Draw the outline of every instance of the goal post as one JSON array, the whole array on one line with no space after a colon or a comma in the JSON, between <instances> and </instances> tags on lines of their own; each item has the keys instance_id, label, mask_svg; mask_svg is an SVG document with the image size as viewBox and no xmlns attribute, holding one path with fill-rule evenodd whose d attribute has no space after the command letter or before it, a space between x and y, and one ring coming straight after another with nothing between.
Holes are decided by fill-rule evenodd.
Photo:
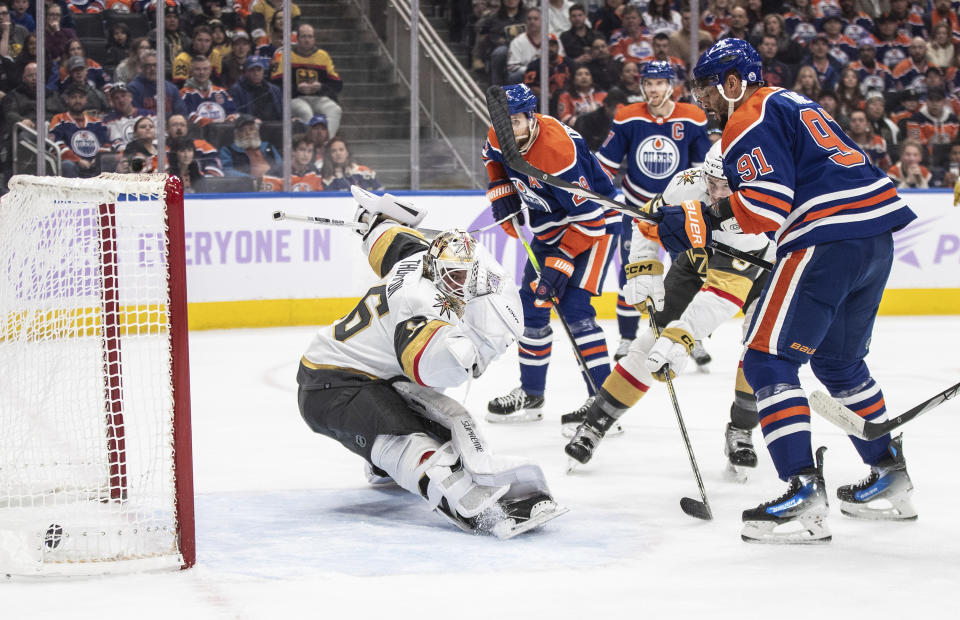
<instances>
[{"instance_id":1,"label":"goal post","mask_svg":"<svg viewBox=\"0 0 960 620\"><path fill-rule=\"evenodd\" d=\"M182 184L174 176L104 174L92 179L16 176L9 181L10 192L0 200L0 575L95 574L193 566L195 553L185 260Z\"/></svg>"}]
</instances>

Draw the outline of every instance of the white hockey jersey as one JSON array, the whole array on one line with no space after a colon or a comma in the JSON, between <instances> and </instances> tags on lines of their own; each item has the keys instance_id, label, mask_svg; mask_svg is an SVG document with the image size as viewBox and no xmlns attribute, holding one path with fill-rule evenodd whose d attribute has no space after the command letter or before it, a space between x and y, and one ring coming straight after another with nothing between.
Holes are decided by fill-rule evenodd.
<instances>
[{"instance_id":1,"label":"white hockey jersey","mask_svg":"<svg viewBox=\"0 0 960 620\"><path fill-rule=\"evenodd\" d=\"M467 303L462 315L429 279L423 277L423 260L429 245L419 232L392 222L385 222L376 227L363 243L371 267L381 280L371 287L348 314L332 324L319 330L304 354L302 361L307 367L351 370L377 378L387 379L403 375L421 385L438 388L453 387L482 372L490 362L510 347L522 331L522 311L518 293L500 265L480 247L478 257L491 292Z\"/></svg>"},{"instance_id":2,"label":"white hockey jersey","mask_svg":"<svg viewBox=\"0 0 960 620\"><path fill-rule=\"evenodd\" d=\"M676 174L672 179L663 193L664 204L671 205L678 205L687 200L698 200L707 205L712 203L707 187L706 175L702 168L697 167L687 169ZM755 251L765 247L770 243L769 237L762 234L743 234L717 230L712 232L712 238L716 241L743 251Z\"/></svg>"}]
</instances>

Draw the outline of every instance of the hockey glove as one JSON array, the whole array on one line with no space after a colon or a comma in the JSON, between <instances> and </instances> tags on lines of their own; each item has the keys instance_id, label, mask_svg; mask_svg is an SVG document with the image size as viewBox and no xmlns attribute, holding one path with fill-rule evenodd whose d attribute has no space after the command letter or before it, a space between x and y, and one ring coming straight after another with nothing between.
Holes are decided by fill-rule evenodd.
<instances>
[{"instance_id":1,"label":"hockey glove","mask_svg":"<svg viewBox=\"0 0 960 620\"><path fill-rule=\"evenodd\" d=\"M647 297L651 298L657 311L663 310L665 294L663 279L664 267L658 259L649 259L628 264L624 267L626 282L623 288L623 295L626 302L631 305L642 304Z\"/></svg>"},{"instance_id":2,"label":"hockey glove","mask_svg":"<svg viewBox=\"0 0 960 620\"><path fill-rule=\"evenodd\" d=\"M492 213L495 221L500 221L513 216L515 218L502 221L500 225L509 236L518 238L518 227L523 225L525 220L522 211L522 201L510 181L495 181L490 183L487 196L491 203Z\"/></svg>"},{"instance_id":3,"label":"hockey glove","mask_svg":"<svg viewBox=\"0 0 960 620\"><path fill-rule=\"evenodd\" d=\"M690 249L707 247L711 240L713 215L701 201L684 201L680 206L664 206L659 209L660 221L657 227L660 240L666 250L674 254L680 254Z\"/></svg>"},{"instance_id":4,"label":"hockey glove","mask_svg":"<svg viewBox=\"0 0 960 620\"><path fill-rule=\"evenodd\" d=\"M654 378L660 381L666 381L667 377L672 379L683 370L695 345L695 341L686 322L679 320L670 322L655 342L649 353L645 363Z\"/></svg>"},{"instance_id":5,"label":"hockey glove","mask_svg":"<svg viewBox=\"0 0 960 620\"><path fill-rule=\"evenodd\" d=\"M563 253L558 251L545 257L543 267L534 292L537 302L547 302L554 297L559 298L563 296L569 279L573 274L574 268L572 261Z\"/></svg>"}]
</instances>

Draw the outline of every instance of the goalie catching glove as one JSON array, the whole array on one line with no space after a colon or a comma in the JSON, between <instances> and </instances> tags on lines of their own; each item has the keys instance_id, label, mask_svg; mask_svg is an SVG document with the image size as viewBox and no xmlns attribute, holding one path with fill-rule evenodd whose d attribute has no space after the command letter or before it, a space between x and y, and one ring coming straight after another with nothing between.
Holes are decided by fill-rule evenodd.
<instances>
[{"instance_id":1,"label":"goalie catching glove","mask_svg":"<svg viewBox=\"0 0 960 620\"><path fill-rule=\"evenodd\" d=\"M695 345L695 341L688 324L680 319L670 322L656 341L648 354L646 366L654 378L660 381L665 381L668 377L672 379L683 370Z\"/></svg>"},{"instance_id":2,"label":"goalie catching glove","mask_svg":"<svg viewBox=\"0 0 960 620\"><path fill-rule=\"evenodd\" d=\"M358 223L367 225L367 229L358 229L357 231L364 239L378 224L387 219L396 221L405 226L413 228L420 224L426 215L426 210L417 207L410 202L403 200L388 193L379 196L354 185L351 188L351 192L358 205L353 220Z\"/></svg>"}]
</instances>

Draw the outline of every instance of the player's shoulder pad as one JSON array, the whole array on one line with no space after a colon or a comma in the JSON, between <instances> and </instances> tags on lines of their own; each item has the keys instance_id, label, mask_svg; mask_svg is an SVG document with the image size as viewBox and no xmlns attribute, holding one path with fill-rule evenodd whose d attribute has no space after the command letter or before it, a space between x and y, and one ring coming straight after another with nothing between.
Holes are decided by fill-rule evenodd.
<instances>
[{"instance_id":1,"label":"player's shoulder pad","mask_svg":"<svg viewBox=\"0 0 960 620\"><path fill-rule=\"evenodd\" d=\"M622 106L616 113L613 122L624 122L636 118L649 118L649 114L647 110L647 106L646 102L638 102Z\"/></svg>"},{"instance_id":2,"label":"player's shoulder pad","mask_svg":"<svg viewBox=\"0 0 960 620\"><path fill-rule=\"evenodd\" d=\"M375 228L364 243L365 247L369 247L368 254L368 261L371 267L378 277L382 277L389 272L400 261L414 254L426 251L429 245L421 233L413 229L395 223L385 222Z\"/></svg>"},{"instance_id":3,"label":"player's shoulder pad","mask_svg":"<svg viewBox=\"0 0 960 620\"><path fill-rule=\"evenodd\" d=\"M725 157L728 150L732 144L750 130L761 123L765 116L769 101L780 98L771 96L775 94L791 92L777 87L761 87L739 107L735 111L728 121L722 135L722 152Z\"/></svg>"},{"instance_id":4,"label":"player's shoulder pad","mask_svg":"<svg viewBox=\"0 0 960 620\"><path fill-rule=\"evenodd\" d=\"M488 129L487 140L488 144L495 150L500 151L500 146L494 129L492 126Z\"/></svg>"},{"instance_id":5,"label":"player's shoulder pad","mask_svg":"<svg viewBox=\"0 0 960 620\"><path fill-rule=\"evenodd\" d=\"M577 150L574 138L575 132L572 136L561 122L551 117L538 115L539 132L532 146L524 157L533 166L550 174L557 175L573 167L577 161Z\"/></svg>"},{"instance_id":6,"label":"player's shoulder pad","mask_svg":"<svg viewBox=\"0 0 960 620\"><path fill-rule=\"evenodd\" d=\"M675 205L687 200L697 200L709 202L709 197L704 176L703 169L694 167L687 169L678 173L672 178L667 187L663 192L663 199L666 204Z\"/></svg>"},{"instance_id":7,"label":"player's shoulder pad","mask_svg":"<svg viewBox=\"0 0 960 620\"><path fill-rule=\"evenodd\" d=\"M705 124L707 120L706 114L703 109L696 105L681 102L676 104L672 116L673 117L681 117L685 119L688 119L698 124Z\"/></svg>"}]
</instances>

